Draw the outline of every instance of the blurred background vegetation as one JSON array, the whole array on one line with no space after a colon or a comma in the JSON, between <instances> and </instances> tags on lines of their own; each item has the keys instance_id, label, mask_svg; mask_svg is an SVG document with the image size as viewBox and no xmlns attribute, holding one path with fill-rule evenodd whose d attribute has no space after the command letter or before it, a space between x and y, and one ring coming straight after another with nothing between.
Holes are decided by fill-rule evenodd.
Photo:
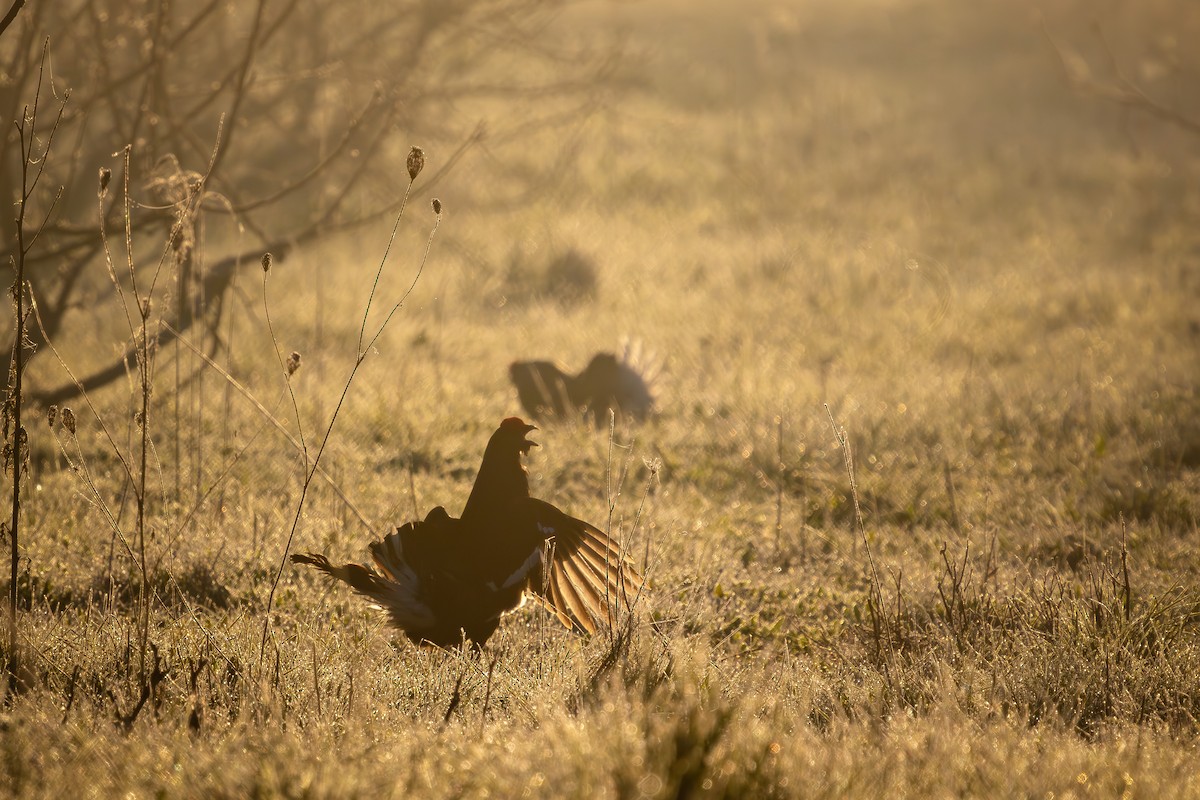
<instances>
[{"instance_id":1,"label":"blurred background vegetation","mask_svg":"<svg viewBox=\"0 0 1200 800\"><path fill-rule=\"evenodd\" d=\"M78 785L175 793L414 791L446 796L525 789L549 797L578 780L609 796L666 796L687 790L784 796L1077 793L1194 795L1200 676L1200 397L1200 94L1200 11L1192 2L903 0L702 2L109 3L30 3L0 37L0 110L12 121L38 92L41 142L67 99L29 216L50 219L28 256L28 278L45 327L31 323L27 402L71 404L80 417L78 436L32 422L19 584L29 686L5 716L4 762L14 795ZM302 487L305 459L288 438L320 439L353 364L362 311L408 182L404 159L414 143L427 152L377 292L389 306L413 283L434 224L432 196L446 208L415 289L362 367L300 520L295 546L358 560L370 538L439 504L460 509L489 432L518 406L506 370L514 358L554 358L574 367L629 338L661 362L657 420L606 434L581 423L546 427L530 465L535 494L649 547L654 594L638 638L613 660L612 642L558 636L535 611L505 621L492 665L395 645L379 617L306 575L283 574L265 664L258 656L264 606ZM131 535L139 390L123 303L104 264L102 225L126 292L123 197L126 146L134 272L165 268L155 290L147 576L120 544ZM135 614L142 580L152 589L151 641L168 667L141 716ZM0 184L5 199L20 193L19 135L6 126ZM272 343L303 354L292 413ZM95 381L89 413L64 369ZM14 256L12 214L0 216L0 248ZM854 463L852 484L834 426L845 430ZM265 284L259 257L277 256ZM99 169L113 173L98 201Z\"/></svg>"}]
</instances>

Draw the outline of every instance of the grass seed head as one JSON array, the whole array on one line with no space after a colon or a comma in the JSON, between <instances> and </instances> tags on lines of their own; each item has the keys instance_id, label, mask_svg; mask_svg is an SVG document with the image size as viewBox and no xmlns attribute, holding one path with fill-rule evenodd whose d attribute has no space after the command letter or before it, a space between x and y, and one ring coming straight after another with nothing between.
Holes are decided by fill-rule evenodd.
<instances>
[{"instance_id":1,"label":"grass seed head","mask_svg":"<svg viewBox=\"0 0 1200 800\"><path fill-rule=\"evenodd\" d=\"M102 166L99 170L99 193L100 197L105 197L107 192L107 188L111 178L111 169Z\"/></svg>"},{"instance_id":2,"label":"grass seed head","mask_svg":"<svg viewBox=\"0 0 1200 800\"><path fill-rule=\"evenodd\" d=\"M407 165L410 182L414 181L424 167L425 157L422 148L413 145L407 158Z\"/></svg>"},{"instance_id":3,"label":"grass seed head","mask_svg":"<svg viewBox=\"0 0 1200 800\"><path fill-rule=\"evenodd\" d=\"M76 418L74 413L70 407L63 407L61 413L63 425L73 437L76 433Z\"/></svg>"},{"instance_id":4,"label":"grass seed head","mask_svg":"<svg viewBox=\"0 0 1200 800\"><path fill-rule=\"evenodd\" d=\"M49 427L52 428L57 420L59 410L57 404L51 404L47 410L47 422Z\"/></svg>"},{"instance_id":5,"label":"grass seed head","mask_svg":"<svg viewBox=\"0 0 1200 800\"><path fill-rule=\"evenodd\" d=\"M264 273L269 273L273 262L273 258L270 252L265 252L261 259L262 268Z\"/></svg>"},{"instance_id":6,"label":"grass seed head","mask_svg":"<svg viewBox=\"0 0 1200 800\"><path fill-rule=\"evenodd\" d=\"M435 214L440 217L442 210L442 204L439 198L433 198L432 203L432 207Z\"/></svg>"},{"instance_id":7,"label":"grass seed head","mask_svg":"<svg viewBox=\"0 0 1200 800\"><path fill-rule=\"evenodd\" d=\"M297 351L293 351L288 357L286 364L287 374L290 377L298 370L301 364L301 354Z\"/></svg>"}]
</instances>

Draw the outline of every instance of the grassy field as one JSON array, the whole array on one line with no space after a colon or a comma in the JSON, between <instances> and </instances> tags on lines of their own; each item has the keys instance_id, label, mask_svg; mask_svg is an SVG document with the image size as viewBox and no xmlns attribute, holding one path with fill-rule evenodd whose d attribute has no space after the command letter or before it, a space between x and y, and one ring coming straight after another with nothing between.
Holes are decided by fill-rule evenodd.
<instances>
[{"instance_id":1,"label":"grassy field","mask_svg":"<svg viewBox=\"0 0 1200 800\"><path fill-rule=\"evenodd\" d=\"M290 401L264 316L264 280L251 268L234 291L218 360L244 391L180 346L157 356L145 549L155 596L147 619L153 691L142 698L134 503L116 452L137 453L133 382L73 403L78 432L36 424L23 532L20 626L26 685L0 717L0 796L684 797L1200 797L1200 138L1069 86L1048 32L1067 58L1108 74L1089 21L1101 21L1115 58L1163 102L1195 117L1197 63L1181 44L1200 36L1200 14L1185 2L1129 5L872 0L731 4L646 1L570 6L547 35L586 40L624 31L627 53L589 115L475 150L436 191L446 209L413 292L360 368L343 406L296 525L292 550L322 550L336 561L363 560L370 539L438 504L460 511L490 431L519 408L506 369L514 358L553 358L575 367L630 338L662 364L655 421L598 432L580 424L544 425L529 464L535 494L623 536L647 561L652 590L625 636L577 639L531 608L509 616L482 656L414 649L350 592L290 566L282 570L265 647L260 647L266 604L300 502L306 460L250 398L315 455L352 367L363 310L391 224L298 251L265 277L266 305L279 348L303 354ZM371 328L414 281L435 219L424 196L408 207L380 283ZM84 373L120 347L120 307L114 299L56 343L70 369ZM44 352L29 370L31 384L62 383L63 365ZM530 194L519 190L528 174L548 175ZM462 114L520 113L485 105Z\"/></svg>"}]
</instances>

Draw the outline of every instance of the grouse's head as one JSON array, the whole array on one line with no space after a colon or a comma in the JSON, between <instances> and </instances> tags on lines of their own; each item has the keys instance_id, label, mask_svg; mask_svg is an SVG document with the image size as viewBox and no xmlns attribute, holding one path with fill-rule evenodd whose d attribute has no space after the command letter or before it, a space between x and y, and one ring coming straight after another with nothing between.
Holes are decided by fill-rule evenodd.
<instances>
[{"instance_id":1,"label":"grouse's head","mask_svg":"<svg viewBox=\"0 0 1200 800\"><path fill-rule=\"evenodd\" d=\"M503 420L493 436L492 441L518 450L522 453L528 453L529 449L539 444L526 438L529 432L537 430L536 426L525 423L522 419L515 417L510 417Z\"/></svg>"}]
</instances>

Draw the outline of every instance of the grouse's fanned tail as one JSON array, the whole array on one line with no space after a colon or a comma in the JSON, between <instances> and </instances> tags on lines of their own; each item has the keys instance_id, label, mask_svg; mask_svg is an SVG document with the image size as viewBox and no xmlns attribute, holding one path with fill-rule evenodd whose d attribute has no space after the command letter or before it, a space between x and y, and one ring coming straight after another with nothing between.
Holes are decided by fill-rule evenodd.
<instances>
[{"instance_id":1,"label":"grouse's fanned tail","mask_svg":"<svg viewBox=\"0 0 1200 800\"><path fill-rule=\"evenodd\" d=\"M363 565L351 563L338 566L331 563L325 555L314 553L296 553L291 556L291 562L299 564L308 564L338 580L345 582L360 593L373 597L384 590L384 580L378 575Z\"/></svg>"},{"instance_id":2,"label":"grouse's fanned tail","mask_svg":"<svg viewBox=\"0 0 1200 800\"><path fill-rule=\"evenodd\" d=\"M406 631L418 630L431 627L436 624L436 618L429 606L419 597L416 577L408 567L401 562L402 567L392 563L387 576L381 575L364 565L352 563L341 565L332 565L324 555L312 553L298 553L291 556L292 563L308 564L336 579L344 582L373 601L387 613L395 625Z\"/></svg>"}]
</instances>

